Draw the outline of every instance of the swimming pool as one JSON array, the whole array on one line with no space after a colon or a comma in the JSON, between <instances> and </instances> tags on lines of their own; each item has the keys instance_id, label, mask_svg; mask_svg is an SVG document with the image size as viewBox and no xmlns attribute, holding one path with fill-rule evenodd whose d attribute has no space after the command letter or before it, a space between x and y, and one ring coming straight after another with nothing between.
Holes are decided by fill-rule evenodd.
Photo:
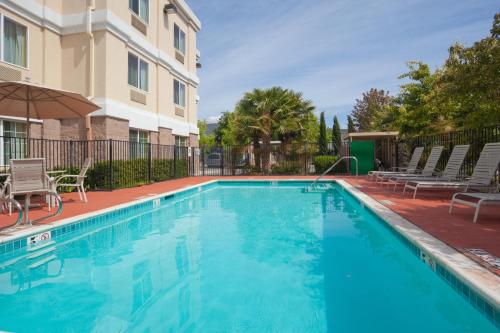
<instances>
[{"instance_id":1,"label":"swimming pool","mask_svg":"<svg viewBox=\"0 0 500 333\"><path fill-rule=\"evenodd\" d=\"M75 226L68 226L51 231L51 239L29 251L20 244L18 250L0 256L0 330L23 332L69 331L134 332L421 332L497 332L495 325L476 309L415 255L417 250L397 237L384 223L336 184L319 193L303 193L306 182L219 182L127 208L105 216L88 219Z\"/></svg>"}]
</instances>

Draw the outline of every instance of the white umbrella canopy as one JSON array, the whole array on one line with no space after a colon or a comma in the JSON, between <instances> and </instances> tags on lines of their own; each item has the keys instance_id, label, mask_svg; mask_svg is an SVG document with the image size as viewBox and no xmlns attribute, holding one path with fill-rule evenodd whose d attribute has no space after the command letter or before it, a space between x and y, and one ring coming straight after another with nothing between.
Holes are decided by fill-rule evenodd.
<instances>
[{"instance_id":1,"label":"white umbrella canopy","mask_svg":"<svg viewBox=\"0 0 500 333\"><path fill-rule=\"evenodd\" d=\"M29 119L62 119L83 117L101 108L90 101L85 97L80 94L72 92L45 87L27 82L16 81L0 82L0 115L20 117L25 117L27 121L27 130L28 154L29 154L30 124Z\"/></svg>"}]
</instances>

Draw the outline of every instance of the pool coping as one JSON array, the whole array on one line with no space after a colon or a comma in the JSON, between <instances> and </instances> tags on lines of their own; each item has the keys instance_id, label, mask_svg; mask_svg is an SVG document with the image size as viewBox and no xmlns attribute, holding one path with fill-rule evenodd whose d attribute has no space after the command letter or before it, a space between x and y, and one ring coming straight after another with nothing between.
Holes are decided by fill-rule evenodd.
<instances>
[{"instance_id":1,"label":"pool coping","mask_svg":"<svg viewBox=\"0 0 500 333\"><path fill-rule=\"evenodd\" d=\"M451 272L467 286L471 288L494 307L495 313L500 313L500 278L482 266L458 251L418 227L411 222L390 209L346 181L341 179L325 179L321 182L334 182L338 184L361 204L372 212L398 234L418 248L420 255L424 254L433 260L430 266L437 274L435 262ZM218 183L241 182L312 182L312 180L296 178L271 178L265 179L247 178L243 179L216 179L207 181L173 190L152 195L91 212L70 217L41 225L25 226L15 226L4 229L2 233L8 232L12 234L4 235L0 234L0 245L28 238L28 237L61 228L70 225L75 225L79 222L134 206L150 202L180 193ZM447 281L456 289L455 282Z\"/></svg>"}]
</instances>

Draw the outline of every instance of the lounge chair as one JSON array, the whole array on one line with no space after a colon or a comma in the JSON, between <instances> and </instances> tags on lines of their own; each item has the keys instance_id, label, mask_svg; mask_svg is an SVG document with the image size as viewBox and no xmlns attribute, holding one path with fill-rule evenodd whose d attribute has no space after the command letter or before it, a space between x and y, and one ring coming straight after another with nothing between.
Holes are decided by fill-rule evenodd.
<instances>
[{"instance_id":1,"label":"lounge chair","mask_svg":"<svg viewBox=\"0 0 500 333\"><path fill-rule=\"evenodd\" d=\"M31 159L14 159L10 161L11 177L6 185L8 188L8 198L13 201L15 196L25 196L24 209L25 209L24 218L24 224L28 223L31 224L58 215L62 212L62 202L60 196L51 187L49 183L49 178L46 172L45 165L45 159L35 158ZM29 218L29 210L31 202L32 195L47 196L55 197L58 202L58 210L54 213L39 219L32 221Z\"/></svg>"},{"instance_id":2,"label":"lounge chair","mask_svg":"<svg viewBox=\"0 0 500 333\"><path fill-rule=\"evenodd\" d=\"M88 170L91 164L91 159L87 158L84 162L82 167L78 175L62 175L55 178L51 180L53 184L53 189L55 190L59 187L72 187L77 189L79 196L80 200L87 203L87 199L84 186L84 181ZM75 182L67 182L72 180ZM63 179L66 182L62 183Z\"/></svg>"},{"instance_id":3,"label":"lounge chair","mask_svg":"<svg viewBox=\"0 0 500 333\"><path fill-rule=\"evenodd\" d=\"M407 167L396 167L392 168L391 167L392 171L370 171L367 176L373 180L377 175L388 174L393 174L404 173L411 174L417 171L418 165L424 149L424 147L417 147L414 151L412 156L409 162Z\"/></svg>"},{"instance_id":4,"label":"lounge chair","mask_svg":"<svg viewBox=\"0 0 500 333\"><path fill-rule=\"evenodd\" d=\"M394 184L395 190L398 184L404 184L408 181L450 181L457 180L462 165L470 146L468 145L456 145L453 149L447 163L446 167L442 173L438 173L430 172L430 167L428 172L424 170L420 175L409 175L394 177L389 178L389 182Z\"/></svg>"},{"instance_id":5,"label":"lounge chair","mask_svg":"<svg viewBox=\"0 0 500 333\"><path fill-rule=\"evenodd\" d=\"M423 180L407 181L404 188L403 195L404 195L407 189L414 189L413 198L415 198L418 190L424 188L435 188L450 189L463 188L466 192L471 188L487 188L491 186L491 182L495 172L497 169L500 162L500 142L496 143L489 143L485 145L482 151L471 176L467 181L433 181Z\"/></svg>"},{"instance_id":6,"label":"lounge chair","mask_svg":"<svg viewBox=\"0 0 500 333\"><path fill-rule=\"evenodd\" d=\"M453 196L450 204L449 213L451 213L455 203L459 203L471 207L475 207L475 212L473 220L476 224L480 209L482 205L500 205L500 193L455 193Z\"/></svg>"},{"instance_id":7,"label":"lounge chair","mask_svg":"<svg viewBox=\"0 0 500 333\"><path fill-rule=\"evenodd\" d=\"M431 151L429 155L425 165L421 172L416 173L412 174L407 174L403 173L388 175L381 175L377 176L377 179L380 179L382 182L387 181L391 184L395 184L395 188L399 182L394 180L400 177L417 177L421 176L426 177L432 177L435 173L437 164L441 156L444 146L434 146Z\"/></svg>"}]
</instances>

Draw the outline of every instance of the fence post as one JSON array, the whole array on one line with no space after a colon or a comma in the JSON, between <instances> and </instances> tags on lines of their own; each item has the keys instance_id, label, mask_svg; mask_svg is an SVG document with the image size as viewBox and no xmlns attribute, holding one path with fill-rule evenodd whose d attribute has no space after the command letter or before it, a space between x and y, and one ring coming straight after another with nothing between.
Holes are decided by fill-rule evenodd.
<instances>
[{"instance_id":1,"label":"fence post","mask_svg":"<svg viewBox=\"0 0 500 333\"><path fill-rule=\"evenodd\" d=\"M308 157L307 159L308 149L308 144L306 143L304 147L304 174L306 175L308 174L307 165L307 161Z\"/></svg>"},{"instance_id":2,"label":"fence post","mask_svg":"<svg viewBox=\"0 0 500 333\"><path fill-rule=\"evenodd\" d=\"M173 173L173 177L175 180L176 176L176 172L177 156L177 146L174 146L174 154L173 171L174 171Z\"/></svg>"},{"instance_id":3,"label":"fence post","mask_svg":"<svg viewBox=\"0 0 500 333\"><path fill-rule=\"evenodd\" d=\"M396 138L395 145L395 165L391 167L399 167L399 147L400 141L397 139ZM396 170L395 168L394 170Z\"/></svg>"},{"instance_id":4,"label":"fence post","mask_svg":"<svg viewBox=\"0 0 500 333\"><path fill-rule=\"evenodd\" d=\"M200 147L201 152L200 157L201 155L201 159L200 161L202 168L202 175L205 176L205 164L204 151L205 151L204 147Z\"/></svg>"},{"instance_id":5,"label":"fence post","mask_svg":"<svg viewBox=\"0 0 500 333\"><path fill-rule=\"evenodd\" d=\"M224 151L224 147L221 147L221 153L222 151L221 156L221 175L224 176L224 156L225 152Z\"/></svg>"},{"instance_id":6,"label":"fence post","mask_svg":"<svg viewBox=\"0 0 500 333\"><path fill-rule=\"evenodd\" d=\"M113 189L113 168L112 164L113 160L113 148L112 139L109 139L109 169L108 171L109 175L109 190L112 191Z\"/></svg>"},{"instance_id":7,"label":"fence post","mask_svg":"<svg viewBox=\"0 0 500 333\"><path fill-rule=\"evenodd\" d=\"M74 165L75 152L74 151L74 143L71 139L69 143L70 149L70 154L69 159L70 157L69 166L72 168Z\"/></svg>"},{"instance_id":8,"label":"fence post","mask_svg":"<svg viewBox=\"0 0 500 333\"><path fill-rule=\"evenodd\" d=\"M152 145L151 143L147 143L148 147L148 182L151 183L152 181Z\"/></svg>"}]
</instances>

